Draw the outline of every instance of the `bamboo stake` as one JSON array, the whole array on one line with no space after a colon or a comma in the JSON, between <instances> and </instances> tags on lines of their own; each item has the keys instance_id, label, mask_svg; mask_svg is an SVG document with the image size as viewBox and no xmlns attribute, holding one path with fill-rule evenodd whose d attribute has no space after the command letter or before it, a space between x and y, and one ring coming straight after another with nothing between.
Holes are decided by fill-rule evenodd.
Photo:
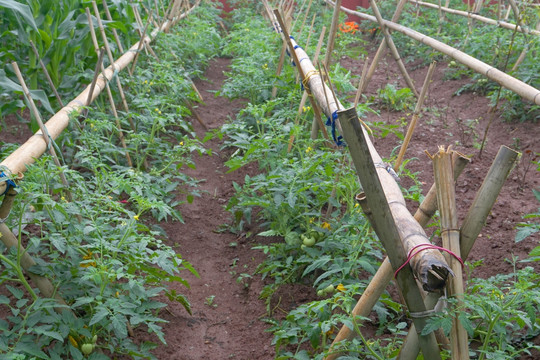
<instances>
[{"instance_id":1,"label":"bamboo stake","mask_svg":"<svg viewBox=\"0 0 540 360\"><path fill-rule=\"evenodd\" d=\"M328 68L331 64L331 56L333 51L335 39L337 31L339 19L339 11L341 4L341 0L337 0L334 6L334 10L331 25L329 32L329 36L326 51L324 62Z\"/></svg>"},{"instance_id":2,"label":"bamboo stake","mask_svg":"<svg viewBox=\"0 0 540 360\"><path fill-rule=\"evenodd\" d=\"M326 28L324 25L319 36L317 47L314 56L314 63L317 63L320 53L322 46L323 41ZM297 125L301 114L308 97L308 93L305 89L298 109L296 118L295 119L295 124ZM290 152L291 151L294 140L294 134L291 134L288 145L288 152ZM327 129L323 128L325 132L325 130Z\"/></svg>"},{"instance_id":3,"label":"bamboo stake","mask_svg":"<svg viewBox=\"0 0 540 360\"><path fill-rule=\"evenodd\" d=\"M55 86L45 65L42 60L34 43L31 39L30 44L34 53L36 57L39 61L39 63L52 90L58 102L61 107L65 107L58 92Z\"/></svg>"},{"instance_id":4,"label":"bamboo stake","mask_svg":"<svg viewBox=\"0 0 540 360\"><path fill-rule=\"evenodd\" d=\"M505 146L501 146L498 153L472 203L462 224L461 229L460 241L461 245L461 253L463 258L467 258L475 240L479 234L491 209L494 204L499 193L518 156L517 152Z\"/></svg>"},{"instance_id":5,"label":"bamboo stake","mask_svg":"<svg viewBox=\"0 0 540 360\"><path fill-rule=\"evenodd\" d=\"M132 74L133 72L137 62L140 51L143 46L145 42L144 40L146 36L146 34L149 24L149 22L147 22L146 26L145 26L143 31L141 34L141 39L138 43L138 46L135 57L132 64L131 69Z\"/></svg>"},{"instance_id":6,"label":"bamboo stake","mask_svg":"<svg viewBox=\"0 0 540 360\"><path fill-rule=\"evenodd\" d=\"M146 50L155 58L157 62L161 62L159 58L152 48L149 43L145 42L143 42L144 45ZM133 5L133 11L134 9L135 16L141 28L143 28L143 22L137 7ZM150 13L148 18L146 27L148 27L151 22L152 22L153 18L153 14L151 13ZM144 35L141 35L141 38L144 38Z\"/></svg>"},{"instance_id":7,"label":"bamboo stake","mask_svg":"<svg viewBox=\"0 0 540 360\"><path fill-rule=\"evenodd\" d=\"M115 119L116 126L118 131L118 136L122 147L124 148L126 160L129 167L133 167L133 163L130 156L125 140L124 135L117 111L113 96L108 81L106 81L105 86L107 93L112 112ZM98 63L101 69L102 75L105 70L102 60L103 55L103 49L100 49L98 43L93 24L89 8L86 8L86 13L89 24L91 36L95 51L100 54L99 56Z\"/></svg>"},{"instance_id":8,"label":"bamboo stake","mask_svg":"<svg viewBox=\"0 0 540 360\"><path fill-rule=\"evenodd\" d=\"M411 138L414 132L416 125L418 119L428 90L434 70L435 70L436 62L432 62L429 67L420 95L418 98L416 106L410 123L408 128L404 139L399 152L398 156L394 165L394 170L397 172L402 163L404 156Z\"/></svg>"},{"instance_id":9,"label":"bamboo stake","mask_svg":"<svg viewBox=\"0 0 540 360\"><path fill-rule=\"evenodd\" d=\"M398 31L440 52L453 58L458 62L485 76L533 103L540 105L540 90L537 89L475 58L437 40L411 29L390 21L384 20L384 24L389 28L393 30ZM376 17L341 7L344 12L355 15L363 19L376 22ZM332 0L324 0L328 3L333 4Z\"/></svg>"},{"instance_id":10,"label":"bamboo stake","mask_svg":"<svg viewBox=\"0 0 540 360\"><path fill-rule=\"evenodd\" d=\"M474 243L486 221L487 217L497 198L519 154L505 146L501 146L497 155L490 168L465 217L465 219L460 229L460 246L461 256L464 261L466 260ZM399 360L416 360L419 350L415 328L412 326L400 354ZM432 307L438 300L438 296L434 293L429 293L426 297L426 306L428 302Z\"/></svg>"},{"instance_id":11,"label":"bamboo stake","mask_svg":"<svg viewBox=\"0 0 540 360\"><path fill-rule=\"evenodd\" d=\"M393 213L387 197L387 189L383 188L377 169L370 153L369 139L358 120L355 108L337 112L340 122L358 175L363 188L367 195L367 203L373 214L374 228L379 231L378 236L382 243L395 270L406 261L406 253L401 240L398 223L402 225L400 219L387 215ZM424 312L426 308L410 267L406 266L397 274L397 282L410 312ZM434 360L441 359L435 335L431 333L425 336L419 335L420 344L424 358ZM413 318L416 328L420 330L424 328L426 320L422 318Z\"/></svg>"},{"instance_id":12,"label":"bamboo stake","mask_svg":"<svg viewBox=\"0 0 540 360\"><path fill-rule=\"evenodd\" d=\"M393 275L392 267L389 261L388 257L386 257L364 291L351 313L352 320L355 321L356 317L364 318L368 316L376 303L392 279ZM419 208L415 213L414 218L422 227L426 226L431 218L435 213L437 209L436 188L433 184L424 199ZM456 152L453 158L454 179L457 179L465 167L469 163L469 159ZM351 340L356 334L346 326L342 327L331 345L330 350L336 346L340 342L346 340ZM372 214L367 205L365 194L356 197L367 217L371 218ZM325 360L333 360L340 356L339 352L335 352L325 358ZM433 304L426 303L426 307L432 308ZM418 349L413 358L416 359ZM417 331L412 331L415 336ZM415 346L418 348L418 342ZM375 223L370 220L370 223Z\"/></svg>"},{"instance_id":13,"label":"bamboo stake","mask_svg":"<svg viewBox=\"0 0 540 360\"><path fill-rule=\"evenodd\" d=\"M119 38L116 28L112 28L112 30L113 36L120 52L120 53L124 53L124 50ZM106 0L102 0L102 4L106 15L107 20L112 21L113 21L111 14L108 7L107 2Z\"/></svg>"},{"instance_id":14,"label":"bamboo stake","mask_svg":"<svg viewBox=\"0 0 540 360\"><path fill-rule=\"evenodd\" d=\"M381 58L385 55L387 47L386 46L386 38L383 38L375 55L368 71L364 85L362 91L365 91L376 69ZM400 0L396 7L396 9L392 18L392 21L395 22L399 19L404 8L404 7L408 0ZM332 4L329 0L325 2ZM341 11L345 8L341 7Z\"/></svg>"},{"instance_id":15,"label":"bamboo stake","mask_svg":"<svg viewBox=\"0 0 540 360\"><path fill-rule=\"evenodd\" d=\"M301 61L299 60L294 47L293 42L286 28L284 23L278 10L274 10L274 14L281 28L284 38L287 43L290 50L291 55L294 60L303 83L305 83L306 89L307 89L309 85L305 76L302 66ZM308 92L308 96L310 100L311 106L314 112L316 118L319 123L321 128L324 126L319 108L318 109L317 104L314 99L309 90Z\"/></svg>"},{"instance_id":16,"label":"bamboo stake","mask_svg":"<svg viewBox=\"0 0 540 360\"><path fill-rule=\"evenodd\" d=\"M40 128L40 133L43 138L56 166L57 166L59 170L59 176L63 185L66 189L66 194L70 202L73 200L71 192L69 189L69 184L63 170L60 162L56 153L55 148L53 141L50 137L44 125L40 114L34 102L23 78L17 63L13 61L11 64L21 86L32 113L38 124Z\"/></svg>"},{"instance_id":17,"label":"bamboo stake","mask_svg":"<svg viewBox=\"0 0 540 360\"><path fill-rule=\"evenodd\" d=\"M409 75L402 61L398 51L388 30L386 26L384 25L383 20L377 5L374 0L370 0L370 4L375 15L386 40L386 44L389 48L397 64L399 69L402 74L407 85L418 99L419 95L415 85L413 81Z\"/></svg>"},{"instance_id":18,"label":"bamboo stake","mask_svg":"<svg viewBox=\"0 0 540 360\"><path fill-rule=\"evenodd\" d=\"M353 107L356 109L363 91L364 86L364 82L366 81L367 70L368 70L369 57L366 57L362 70L361 75L356 93Z\"/></svg>"},{"instance_id":19,"label":"bamboo stake","mask_svg":"<svg viewBox=\"0 0 540 360\"><path fill-rule=\"evenodd\" d=\"M520 26L515 24L493 19L476 14L464 11L452 9L446 6L439 8L444 12L456 15L468 17L480 21L484 23L498 26L504 28L517 31L523 33L528 33L536 35L540 35L540 29L532 30ZM430 8L438 9L438 5L430 3L416 0L409 0L411 3ZM508 9L511 10L511 8Z\"/></svg>"},{"instance_id":20,"label":"bamboo stake","mask_svg":"<svg viewBox=\"0 0 540 360\"><path fill-rule=\"evenodd\" d=\"M115 61L112 55L107 37L102 23L97 5L95 0L93 0L92 4L97 22L101 35L109 60L115 71L116 71L115 66ZM136 128L132 118L129 114L130 111L128 106L119 76L115 76L118 91L122 101L123 107L128 117L129 123L130 121L131 130L136 131Z\"/></svg>"},{"instance_id":21,"label":"bamboo stake","mask_svg":"<svg viewBox=\"0 0 540 360\"><path fill-rule=\"evenodd\" d=\"M445 253L447 259L454 274L448 285L448 292L450 296L454 296L457 300L457 308L461 309L463 305L464 287L463 282L462 265L458 260L461 256L459 240L459 235L457 211L455 201L455 190L452 169L451 151L449 147L446 151L443 147L439 147L439 152L432 157L434 170L435 182L437 189L437 200L439 209L441 225L441 234L443 247L453 252L458 257L449 256ZM453 323L450 336L451 356L452 360L465 360L469 359L468 339L464 326L456 315L452 320Z\"/></svg>"},{"instance_id":22,"label":"bamboo stake","mask_svg":"<svg viewBox=\"0 0 540 360\"><path fill-rule=\"evenodd\" d=\"M520 56L519 56L511 70L512 73L516 71L517 69L521 64L525 58L527 54L528 51L525 47L520 54ZM539 21L536 26L536 31L540 31L540 21Z\"/></svg>"},{"instance_id":23,"label":"bamboo stake","mask_svg":"<svg viewBox=\"0 0 540 360\"><path fill-rule=\"evenodd\" d=\"M306 11L305 14L299 34L302 34L307 18L308 15L310 10L311 5L313 0L310 0ZM315 18L316 14L314 14L313 18ZM313 23L312 21L312 26L310 27L313 27Z\"/></svg>"},{"instance_id":24,"label":"bamboo stake","mask_svg":"<svg viewBox=\"0 0 540 360\"><path fill-rule=\"evenodd\" d=\"M298 13L301 14L303 9L306 2L306 0L303 0L299 10ZM292 32L293 32L299 17L297 16L290 30ZM270 17L269 19L271 22L272 17ZM301 31L300 32L301 34Z\"/></svg>"}]
</instances>

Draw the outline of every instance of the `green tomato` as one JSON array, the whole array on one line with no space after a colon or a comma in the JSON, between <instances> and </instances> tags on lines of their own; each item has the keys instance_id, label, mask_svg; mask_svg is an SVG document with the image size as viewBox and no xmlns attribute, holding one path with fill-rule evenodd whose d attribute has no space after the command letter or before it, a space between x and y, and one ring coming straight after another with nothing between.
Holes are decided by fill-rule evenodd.
<instances>
[{"instance_id":1,"label":"green tomato","mask_svg":"<svg viewBox=\"0 0 540 360\"><path fill-rule=\"evenodd\" d=\"M98 338L97 335L94 335L92 339L92 343L95 344L96 344Z\"/></svg>"},{"instance_id":2,"label":"green tomato","mask_svg":"<svg viewBox=\"0 0 540 360\"><path fill-rule=\"evenodd\" d=\"M303 240L303 245L308 246L306 247L311 247L315 245L316 241L313 237L305 237Z\"/></svg>"},{"instance_id":3,"label":"green tomato","mask_svg":"<svg viewBox=\"0 0 540 360\"><path fill-rule=\"evenodd\" d=\"M324 294L333 294L335 290L334 286L332 285L327 286L323 291L326 293Z\"/></svg>"},{"instance_id":4,"label":"green tomato","mask_svg":"<svg viewBox=\"0 0 540 360\"><path fill-rule=\"evenodd\" d=\"M86 343L81 346L81 350L84 355L88 355L92 353L94 346L95 345L88 343Z\"/></svg>"},{"instance_id":5,"label":"green tomato","mask_svg":"<svg viewBox=\"0 0 540 360\"><path fill-rule=\"evenodd\" d=\"M326 293L322 290L318 290L317 293L317 294L319 297L323 297L325 294Z\"/></svg>"}]
</instances>

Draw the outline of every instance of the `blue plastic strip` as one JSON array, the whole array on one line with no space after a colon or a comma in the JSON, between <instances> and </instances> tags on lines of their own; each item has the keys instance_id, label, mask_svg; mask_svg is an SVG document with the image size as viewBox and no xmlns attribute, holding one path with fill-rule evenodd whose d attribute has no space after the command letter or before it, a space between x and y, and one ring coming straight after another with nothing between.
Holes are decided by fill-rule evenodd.
<instances>
[{"instance_id":1,"label":"blue plastic strip","mask_svg":"<svg viewBox=\"0 0 540 360\"><path fill-rule=\"evenodd\" d=\"M10 188L17 188L17 186L14 181L10 179L5 179L7 180L0 180L6 182L6 188L5 190L0 196L2 196L6 194ZM5 173L3 172L4 171L0 172L0 178L5 178L7 177Z\"/></svg>"},{"instance_id":2,"label":"blue plastic strip","mask_svg":"<svg viewBox=\"0 0 540 360\"><path fill-rule=\"evenodd\" d=\"M327 126L331 126L331 131L333 139L337 146L345 146L345 144L341 135L336 137L336 121L338 118L337 110L332 113L331 117L332 118L328 117L326 123Z\"/></svg>"}]
</instances>

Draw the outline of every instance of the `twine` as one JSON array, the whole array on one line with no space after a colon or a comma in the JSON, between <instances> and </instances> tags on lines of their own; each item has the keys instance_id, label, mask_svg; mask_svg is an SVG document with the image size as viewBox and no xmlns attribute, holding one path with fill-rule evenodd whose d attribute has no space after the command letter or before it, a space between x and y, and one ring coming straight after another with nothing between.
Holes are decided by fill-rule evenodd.
<instances>
[{"instance_id":1,"label":"twine","mask_svg":"<svg viewBox=\"0 0 540 360\"><path fill-rule=\"evenodd\" d=\"M408 264L413 257L422 251L430 249L438 249L436 250L444 251L448 253L460 262L461 266L464 267L464 263L462 259L455 253L448 249L431 244L426 243L422 243L413 247L409 252L407 259L394 273L394 278L397 278L397 274Z\"/></svg>"}]
</instances>

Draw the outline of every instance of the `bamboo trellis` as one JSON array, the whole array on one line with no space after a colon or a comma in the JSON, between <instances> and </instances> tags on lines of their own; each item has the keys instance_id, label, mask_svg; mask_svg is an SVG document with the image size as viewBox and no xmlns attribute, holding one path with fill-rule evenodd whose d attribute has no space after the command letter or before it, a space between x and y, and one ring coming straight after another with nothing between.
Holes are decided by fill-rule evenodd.
<instances>
[{"instance_id":1,"label":"bamboo trellis","mask_svg":"<svg viewBox=\"0 0 540 360\"><path fill-rule=\"evenodd\" d=\"M359 302L361 315L368 313L378 298L375 294L391 280L392 268L396 269L396 264L402 264L404 253L410 254L414 248L407 251L407 229L415 220L409 223L409 218L401 217L395 206L397 195L392 187L393 180L389 181L388 166L378 166L381 160L370 141L366 130L361 125L354 108L345 110L337 98L329 96L326 84L314 67L306 53L283 28L283 23L277 9L275 15L282 27L281 31L287 44L304 84L328 118L333 120L345 137L361 183L368 196L363 196L361 203L363 209L383 244L393 265L385 261L377 273L381 272L380 284L369 283L378 289L367 295L368 300L362 303L363 295ZM437 303L441 293L429 292L424 301L419 294L408 267L400 266L394 274L397 280L412 317L413 324L399 358L404 359L416 358L419 348L424 352L424 358L439 359L440 355L433 334L420 336L421 330L425 324L426 316ZM479 232L478 225L473 229L464 224L462 228L458 229L454 210L452 210L453 179L460 174L457 168L462 168L463 161L453 169L450 158L450 152L446 152L444 169L438 171L445 174L439 176L439 186L432 188L432 195L437 190L439 201L445 208L445 214L450 210L450 217L443 232L448 232L449 243L438 249L453 252L458 260L461 252L465 258ZM481 188L467 216L475 219L469 223L482 224L499 192L518 153L511 151L507 152L502 148L502 153L513 153L503 160L505 166L489 173L484 182L491 193L488 197ZM463 328L457 320L452 335L452 359L466 359L468 355L468 342ZM460 269L453 266L453 271L458 279L453 288L453 294L463 294L463 288ZM477 215L470 212L477 208L476 201L484 197L488 198ZM428 291L424 279L416 274L418 279ZM431 216L422 214L418 217L425 221ZM327 359L333 359L339 354L331 352ZM433 65L425 78L428 84ZM434 212L436 205L431 202L430 214ZM496 160L492 169L496 167L500 160ZM405 274L398 273L400 269L405 269ZM450 203L446 203L443 199L449 198ZM439 342L448 342L442 338ZM411 256L418 256L418 251ZM449 262L455 260L447 257ZM387 171L379 171L380 167ZM350 338L347 334L343 339ZM338 114L336 119L333 114Z\"/></svg>"},{"instance_id":2,"label":"bamboo trellis","mask_svg":"<svg viewBox=\"0 0 540 360\"><path fill-rule=\"evenodd\" d=\"M522 33L529 34L540 35L540 31L532 29L526 27L524 28L518 25L501 20L497 20L486 17L473 13L465 11L459 10L454 9L427 2L416 0L408 0L412 4L416 4L422 6L440 10L451 14L463 16L483 22L487 24L495 25L504 28L517 31Z\"/></svg>"},{"instance_id":3,"label":"bamboo trellis","mask_svg":"<svg viewBox=\"0 0 540 360\"><path fill-rule=\"evenodd\" d=\"M383 19L383 23L390 29L397 31L434 49L452 58L476 72L483 75L515 93L523 98L540 106L540 91L524 82L513 77L500 70L477 59L455 48L419 32L399 24ZM341 10L349 14L354 15L366 20L377 22L376 17L360 12L351 10L342 6ZM333 6L335 4L330 0L324 1Z\"/></svg>"}]
</instances>

